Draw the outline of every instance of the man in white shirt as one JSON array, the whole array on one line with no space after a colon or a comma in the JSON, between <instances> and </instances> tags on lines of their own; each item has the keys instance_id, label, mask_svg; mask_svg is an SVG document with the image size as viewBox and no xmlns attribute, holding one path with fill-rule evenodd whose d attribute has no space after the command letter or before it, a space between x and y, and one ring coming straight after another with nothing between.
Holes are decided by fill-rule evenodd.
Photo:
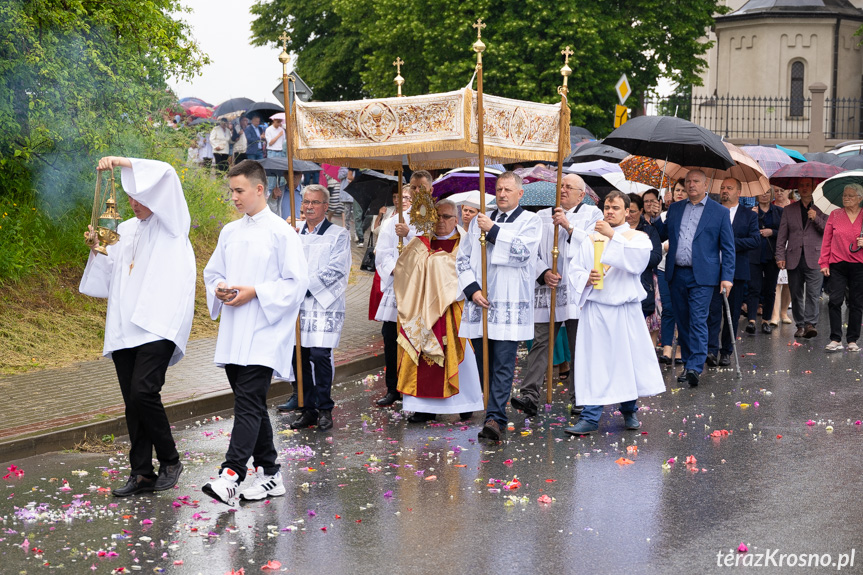
<instances>
[{"instance_id":1,"label":"man in white shirt","mask_svg":"<svg viewBox=\"0 0 863 575\"><path fill-rule=\"evenodd\" d=\"M416 229L411 225L409 212L413 193L420 187L431 189L432 178L429 172L422 170L412 173L409 189L403 189L401 197L404 223L399 223L397 209L393 217L381 224L375 251L375 265L380 278L382 297L374 320L382 323L381 333L383 337L386 369L385 376L387 391L386 395L376 401L376 405L380 407L390 406L402 397L397 390L398 382L398 314L394 289L394 273L399 254L399 238L403 238L403 245L407 245L416 235Z\"/></svg>"},{"instance_id":2,"label":"man in white shirt","mask_svg":"<svg viewBox=\"0 0 863 575\"><path fill-rule=\"evenodd\" d=\"M534 330L533 305L537 251L541 240L542 224L538 216L521 208L518 203L524 193L521 177L513 172L505 172L498 177L496 184L496 209L488 215L480 213L471 222L466 238L460 242L456 262L460 289L465 293L466 302L458 336L470 338L476 355L480 381L483 377L483 341L482 308L488 308L489 394L484 426L478 437L497 441L503 437L507 425L506 405L509 400L512 387L518 342L532 338ZM487 256L488 299L481 292L482 263L480 241L480 231L486 232Z\"/></svg>"},{"instance_id":3,"label":"man in white shirt","mask_svg":"<svg viewBox=\"0 0 863 575\"><path fill-rule=\"evenodd\" d=\"M595 223L595 234L575 229L570 250L571 262L568 270L578 305L582 306L573 367L577 399L584 404L578 423L563 430L570 435L587 435L596 432L604 405L619 403L626 430L638 430L641 425L636 416L638 397L658 394L666 389L641 308L641 302L646 294L641 282L641 274L647 268L653 244L646 233L630 229L626 221L630 200L626 194L613 189L606 197L604 203L604 220ZM604 242L601 259L602 273L594 268L596 241Z\"/></svg>"},{"instance_id":4,"label":"man in white shirt","mask_svg":"<svg viewBox=\"0 0 863 575\"><path fill-rule=\"evenodd\" d=\"M136 216L118 225L119 242L107 247L107 257L92 250L79 288L86 295L108 299L103 354L114 362L125 405L125 416L131 444L129 456L131 474L126 486L113 490L114 496L123 497L140 493L166 490L175 486L183 469L160 396L167 368L182 359L192 326L196 269L195 257L188 236L191 219L179 179L174 169L165 162L105 156L99 161L98 170L111 170L121 166L122 183ZM85 236L89 245L95 247L96 239L92 226ZM152 457L154 447L160 466L158 477L154 472Z\"/></svg>"},{"instance_id":5,"label":"man in white shirt","mask_svg":"<svg viewBox=\"0 0 863 575\"><path fill-rule=\"evenodd\" d=\"M585 182L577 174L568 174L562 179L561 196L561 205L553 214L550 207L537 213L543 223L543 236L537 259L536 277L533 344L528 355L526 372L521 389L521 396L511 398L511 405L531 417L537 414L541 394L540 385L545 379L548 357L551 286L556 288L555 339L561 326L565 321L570 357L574 357L574 353L579 313L579 307L575 299L576 291L569 284L568 264L571 234L576 227L584 231L591 231L598 220L602 220L602 212L596 207L582 203L586 190ZM554 228L555 224L559 225L558 236L558 274L551 271ZM575 402L572 369L564 382L572 395L572 412L580 412Z\"/></svg>"},{"instance_id":6,"label":"man in white shirt","mask_svg":"<svg viewBox=\"0 0 863 575\"><path fill-rule=\"evenodd\" d=\"M223 227L217 245L204 271L204 280L211 317L215 320L221 316L214 363L224 368L235 397L235 419L228 449L218 478L201 488L205 493L225 503L234 504L240 483L245 479L249 458L253 456L254 478L253 484L239 495L243 499L256 500L285 494L266 403L267 394L274 371L280 374L291 374L290 350L294 349L296 321L301 303L309 286L308 269L301 242L295 230L284 220L269 211L266 200L266 173L257 161L247 160L234 166L228 174L233 203L243 217Z\"/></svg>"},{"instance_id":7,"label":"man in white shirt","mask_svg":"<svg viewBox=\"0 0 863 575\"><path fill-rule=\"evenodd\" d=\"M345 319L346 305L346 289L352 261L349 233L345 228L335 225L326 218L330 200L329 190L320 185L315 184L305 187L303 194L302 209L306 221L297 222L305 256L309 266L310 283L300 310L301 342L301 365L303 376L304 405L299 416L291 425L291 429L302 429L316 425L318 430L323 431L333 428L331 390L334 374L333 351L338 345ZM294 350L293 368L296 372L296 346Z\"/></svg>"},{"instance_id":8,"label":"man in white shirt","mask_svg":"<svg viewBox=\"0 0 863 575\"><path fill-rule=\"evenodd\" d=\"M222 118L219 123L211 132L209 137L212 148L217 170L220 174L224 174L228 168L228 160L230 156L231 135L231 131L228 127L228 119Z\"/></svg>"}]
</instances>

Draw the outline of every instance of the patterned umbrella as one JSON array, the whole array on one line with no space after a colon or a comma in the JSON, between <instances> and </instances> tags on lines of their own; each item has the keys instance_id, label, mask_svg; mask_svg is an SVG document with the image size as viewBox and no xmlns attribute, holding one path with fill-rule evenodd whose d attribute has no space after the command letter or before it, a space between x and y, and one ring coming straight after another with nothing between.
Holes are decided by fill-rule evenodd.
<instances>
[{"instance_id":1,"label":"patterned umbrella","mask_svg":"<svg viewBox=\"0 0 863 575\"><path fill-rule=\"evenodd\" d=\"M797 189L799 180L803 178L812 178L814 186L835 175L845 171L843 168L815 161L808 161L803 163L788 165L782 167L770 177L770 183L788 189Z\"/></svg>"},{"instance_id":2,"label":"patterned umbrella","mask_svg":"<svg viewBox=\"0 0 863 575\"><path fill-rule=\"evenodd\" d=\"M479 188L479 173L477 168L457 168L446 173L432 183L433 191L433 197L436 199L442 199L450 195L477 189ZM485 170L485 188L487 192L493 192L495 188L498 172L487 167Z\"/></svg>"},{"instance_id":3,"label":"patterned umbrella","mask_svg":"<svg viewBox=\"0 0 863 575\"><path fill-rule=\"evenodd\" d=\"M772 176L778 169L785 165L796 163L794 160L782 151L776 148L764 146L747 145L740 148L747 153L758 162L768 177Z\"/></svg>"},{"instance_id":4,"label":"patterned umbrella","mask_svg":"<svg viewBox=\"0 0 863 575\"><path fill-rule=\"evenodd\" d=\"M813 192L813 202L823 213L828 214L838 208L843 207L843 195L845 186L852 183L863 185L863 170L854 170L852 171L847 171L827 179L820 183Z\"/></svg>"},{"instance_id":5,"label":"patterned umbrella","mask_svg":"<svg viewBox=\"0 0 863 575\"><path fill-rule=\"evenodd\" d=\"M660 189L666 188L670 185L668 177L664 177L662 169L657 160L649 157L631 155L620 162L620 166L627 180L646 184L653 188Z\"/></svg>"},{"instance_id":6,"label":"patterned umbrella","mask_svg":"<svg viewBox=\"0 0 863 575\"><path fill-rule=\"evenodd\" d=\"M700 168L708 177L710 184L709 193L719 194L722 181L726 178L735 178L741 182L741 197L754 197L760 195L769 189L770 183L764 171L754 158L738 147L728 142L723 142L729 155L734 159L735 165L726 170ZM667 176L672 181L685 177L689 170L695 168L689 166L683 167L669 162L666 167ZM784 167L801 166L806 164L790 164Z\"/></svg>"},{"instance_id":7,"label":"patterned umbrella","mask_svg":"<svg viewBox=\"0 0 863 575\"><path fill-rule=\"evenodd\" d=\"M556 182L540 181L536 181L524 185L524 194L519 203L522 206L534 206L551 207L555 205L556 199Z\"/></svg>"}]
</instances>

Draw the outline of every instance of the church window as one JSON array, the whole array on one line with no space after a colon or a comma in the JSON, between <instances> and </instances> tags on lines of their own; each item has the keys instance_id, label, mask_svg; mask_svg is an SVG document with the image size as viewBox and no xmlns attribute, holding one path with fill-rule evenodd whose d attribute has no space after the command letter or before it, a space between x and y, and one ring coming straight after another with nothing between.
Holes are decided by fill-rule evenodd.
<instances>
[{"instance_id":1,"label":"church window","mask_svg":"<svg viewBox=\"0 0 863 575\"><path fill-rule=\"evenodd\" d=\"M791 64L790 95L790 106L789 115L793 117L799 117L804 115L804 63L800 61L796 61Z\"/></svg>"}]
</instances>

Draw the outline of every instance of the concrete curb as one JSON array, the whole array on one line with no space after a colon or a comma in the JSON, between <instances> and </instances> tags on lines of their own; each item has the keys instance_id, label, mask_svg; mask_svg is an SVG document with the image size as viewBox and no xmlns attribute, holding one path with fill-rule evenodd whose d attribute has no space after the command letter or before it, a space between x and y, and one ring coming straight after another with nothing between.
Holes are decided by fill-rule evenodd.
<instances>
[{"instance_id":1,"label":"concrete curb","mask_svg":"<svg viewBox=\"0 0 863 575\"><path fill-rule=\"evenodd\" d=\"M46 453L70 449L87 435L94 437L101 437L105 435L123 436L128 434L124 416L64 429L59 429L33 436L0 442L0 462L9 462ZM233 409L233 392L226 391L197 397L165 406L169 420L174 425L186 420L212 415ZM347 362L335 367L334 384L372 370L384 368L384 354L378 354ZM291 382L273 381L268 394L268 402L271 406L278 403L292 392Z\"/></svg>"}]
</instances>

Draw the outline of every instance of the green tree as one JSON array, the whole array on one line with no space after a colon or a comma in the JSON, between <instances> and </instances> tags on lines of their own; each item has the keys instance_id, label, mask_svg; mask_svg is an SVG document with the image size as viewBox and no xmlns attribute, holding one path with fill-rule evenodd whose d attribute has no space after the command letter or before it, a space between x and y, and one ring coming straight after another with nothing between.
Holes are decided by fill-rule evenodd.
<instances>
[{"instance_id":1,"label":"green tree","mask_svg":"<svg viewBox=\"0 0 863 575\"><path fill-rule=\"evenodd\" d=\"M189 26L178 16L185 10L178 0L111 0L6 0L0 4L0 95L0 169L0 198L31 202L44 192L53 194L52 200L67 197L76 189L85 166L88 175L94 167L90 157L106 150L122 151L123 140L120 135L132 130L143 134L150 129L157 111L172 101L165 79L172 76L186 78L196 73L207 60L191 38Z\"/></svg>"},{"instance_id":2,"label":"green tree","mask_svg":"<svg viewBox=\"0 0 863 575\"><path fill-rule=\"evenodd\" d=\"M484 56L484 86L490 94L543 102L558 102L556 88L561 82L562 49L569 44L575 53L571 58L570 102L573 123L586 126L599 136L610 131L615 100L614 85L622 73L629 75L634 101L657 85L659 77L667 77L681 85L698 84L706 63L703 56L711 44L702 41L707 28L713 24L713 14L725 11L716 0L693 0L681 4L656 0L570 0L553 4L544 0L477 0L467 3L456 0L275 0L258 3L252 10L258 16L251 27L256 44L275 43L280 31L287 28L293 39L288 48L298 54L298 72L312 85L320 101L395 95L393 59L398 55L406 62L402 74L406 80L404 92L409 95L458 89L468 84L476 60L470 47L477 34L470 25L480 16L487 24L482 36L488 48Z\"/></svg>"}]
</instances>

